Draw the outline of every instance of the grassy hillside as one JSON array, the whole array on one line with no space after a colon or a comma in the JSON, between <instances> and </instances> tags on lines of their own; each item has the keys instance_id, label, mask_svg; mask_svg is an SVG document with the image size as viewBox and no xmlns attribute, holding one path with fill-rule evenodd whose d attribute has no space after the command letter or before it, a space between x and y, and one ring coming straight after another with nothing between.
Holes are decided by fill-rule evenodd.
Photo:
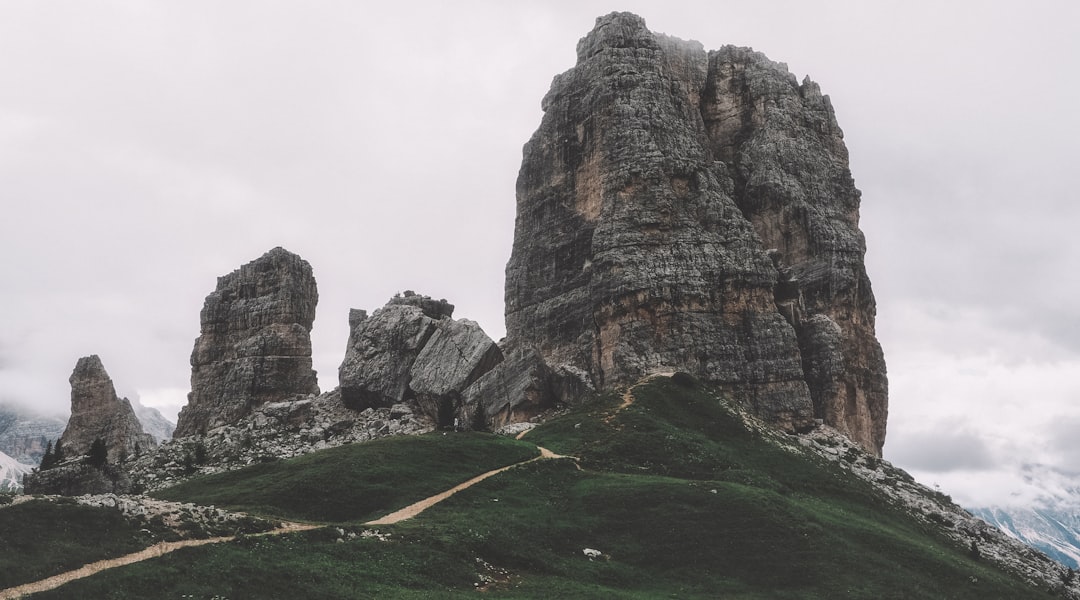
<instances>
[{"instance_id":1,"label":"grassy hillside","mask_svg":"<svg viewBox=\"0 0 1080 600\"><path fill-rule=\"evenodd\" d=\"M338 449L179 486L164 493L169 498L245 506L270 514L349 524L275 538L248 538L228 544L186 550L67 585L40 598L370 598L437 598L473 595L478 587L499 598L972 598L1044 598L1049 597L955 547L833 465L772 445L747 428L720 397L685 377L638 386L633 405L618 411L619 397L605 397L531 431L522 442L459 434L404 438ZM430 486L416 480L443 471L435 466L452 448L472 448L492 456L473 473L535 454L534 444L579 457L582 470L568 459L533 462L498 475L449 498L414 519L379 529L390 537L366 536L361 521L403 506L429 492ZM379 476L347 474L380 464Z\"/></svg>"},{"instance_id":2,"label":"grassy hillside","mask_svg":"<svg viewBox=\"0 0 1080 600\"><path fill-rule=\"evenodd\" d=\"M40 501L32 501L13 506L0 507L0 589L38 580L76 568L86 563L137 551L151 544L150 537L122 517L118 511L72 504Z\"/></svg>"},{"instance_id":3,"label":"grassy hillside","mask_svg":"<svg viewBox=\"0 0 1080 600\"><path fill-rule=\"evenodd\" d=\"M364 444L342 446L288 460L261 464L246 469L197 478L154 494L163 499L226 507L255 514L316 522L344 522L369 520L390 512L387 507L398 508L453 486L479 473L534 457L538 454L535 445L489 434L451 434L435 433L419 436L381 438Z\"/></svg>"}]
</instances>

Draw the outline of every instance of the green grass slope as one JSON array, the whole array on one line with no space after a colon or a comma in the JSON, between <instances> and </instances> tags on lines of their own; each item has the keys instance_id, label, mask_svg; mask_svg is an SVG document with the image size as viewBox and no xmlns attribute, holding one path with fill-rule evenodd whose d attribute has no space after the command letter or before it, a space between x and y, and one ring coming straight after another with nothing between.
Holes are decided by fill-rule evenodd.
<instances>
[{"instance_id":1,"label":"green grass slope","mask_svg":"<svg viewBox=\"0 0 1080 600\"><path fill-rule=\"evenodd\" d=\"M294 499L305 494L316 502L325 493L302 482L311 469L344 474L349 469L337 464L349 457L354 468L376 462L363 457L368 444L269 465L282 470L270 475L265 466L167 491L169 498L203 502L210 498L244 497L240 503L272 514L351 523L338 527L274 538L246 538L238 542L183 551L70 584L39 598L453 598L476 594L477 587L498 598L895 598L1045 598L1049 596L968 555L836 466L774 445L746 427L721 396L683 376L638 386L632 406L618 412L619 397L606 396L531 431L522 442L466 434L397 439L383 479L352 478L334 483L340 500L328 508L298 507ZM411 520L379 529L390 538L366 536L359 521L406 505L420 489L399 494L379 510L374 501L355 511L338 511L338 504L361 503L376 490L416 487L415 477L441 469L410 466L439 460L449 444L489 446L492 453L536 451L529 442L580 458L580 467L568 459L532 462L462 491ZM519 457L506 455L488 464L505 464ZM585 549L598 550L600 556L587 557Z\"/></svg>"},{"instance_id":2,"label":"green grass slope","mask_svg":"<svg viewBox=\"0 0 1080 600\"><path fill-rule=\"evenodd\" d=\"M140 550L152 543L150 538L115 510L44 501L32 501L13 506L0 507L0 589L42 579L77 568L87 563L123 555Z\"/></svg>"},{"instance_id":3,"label":"green grass slope","mask_svg":"<svg viewBox=\"0 0 1080 600\"><path fill-rule=\"evenodd\" d=\"M456 434L435 433L419 436L381 438L367 443L342 446L288 460L261 464L241 470L200 477L154 494L163 499L218 506L271 517L318 522L338 522L367 521L454 486L480 473L535 457L539 453L533 444L482 433Z\"/></svg>"}]
</instances>

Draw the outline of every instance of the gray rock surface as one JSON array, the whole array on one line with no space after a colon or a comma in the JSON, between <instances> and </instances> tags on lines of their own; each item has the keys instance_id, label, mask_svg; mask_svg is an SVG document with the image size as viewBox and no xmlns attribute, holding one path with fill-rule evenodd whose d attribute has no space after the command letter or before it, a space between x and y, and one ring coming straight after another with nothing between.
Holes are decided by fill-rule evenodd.
<instances>
[{"instance_id":1,"label":"gray rock surface","mask_svg":"<svg viewBox=\"0 0 1080 600\"><path fill-rule=\"evenodd\" d=\"M452 319L454 305L410 292L390 299L389 303L368 317L364 311L353 310L350 315L350 336L345 358L339 370L340 391L344 404L353 410L386 407L405 402L414 402L423 413L443 426L452 425L455 418L460 419L463 392L504 359L502 352L474 321Z\"/></svg>"},{"instance_id":2,"label":"gray rock surface","mask_svg":"<svg viewBox=\"0 0 1080 600\"><path fill-rule=\"evenodd\" d=\"M237 422L259 405L318 393L316 374L312 367L310 334L318 298L316 283L310 265L298 256L278 247L231 273L219 278L215 291L207 296L201 314L201 334L195 343L191 358L192 372L188 402L179 415L174 436L179 437L202 433L215 427Z\"/></svg>"},{"instance_id":3,"label":"gray rock surface","mask_svg":"<svg viewBox=\"0 0 1080 600\"><path fill-rule=\"evenodd\" d=\"M556 77L542 104L545 118L525 149L518 181L515 238L506 281L507 347L535 353L549 369L582 376L580 384L603 391L631 383L652 372L678 368L719 386L742 405L784 430L806 430L819 417L878 454L884 442L887 407L884 360L874 334L874 302L862 260L865 244L857 225L859 196L848 169L846 151L828 99L809 79L800 85L784 66L748 49L731 47L707 53L700 44L651 33L641 18L624 12L598 18L595 29L578 43L578 65ZM838 329L839 340L824 337L815 315L826 316ZM536 389L528 383L503 381L501 389ZM534 400L510 400L531 406ZM839 360L838 370L824 368Z\"/></svg>"},{"instance_id":4,"label":"gray rock surface","mask_svg":"<svg viewBox=\"0 0 1080 600\"><path fill-rule=\"evenodd\" d=\"M499 429L511 424L524 422L539 417L553 407L570 404L587 394L594 391L584 373L573 371L568 367L552 368L534 348L507 349L504 360L464 390L458 417L460 421L476 428Z\"/></svg>"},{"instance_id":5,"label":"gray rock surface","mask_svg":"<svg viewBox=\"0 0 1080 600\"><path fill-rule=\"evenodd\" d=\"M71 386L71 415L60 439L68 458L86 454L95 440L100 439L106 443L108 461L115 464L150 450L157 445L151 435L145 433L128 400L117 396L113 383L96 354L79 359L69 379Z\"/></svg>"}]
</instances>

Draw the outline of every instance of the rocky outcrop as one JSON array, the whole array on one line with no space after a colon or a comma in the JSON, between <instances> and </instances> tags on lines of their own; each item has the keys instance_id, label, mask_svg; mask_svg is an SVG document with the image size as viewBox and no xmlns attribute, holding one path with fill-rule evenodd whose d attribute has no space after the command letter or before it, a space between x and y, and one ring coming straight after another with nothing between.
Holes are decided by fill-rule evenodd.
<instances>
[{"instance_id":1,"label":"rocky outcrop","mask_svg":"<svg viewBox=\"0 0 1080 600\"><path fill-rule=\"evenodd\" d=\"M850 174L843 139L828 99L809 79L800 84L785 66L749 49L729 47L707 53L700 45L653 33L635 14L615 13L598 19L595 29L579 42L577 66L556 77L542 104L545 114L540 127L526 146L518 181L515 238L506 281L507 353L540 359L515 367L516 376L479 384L513 391L507 409L534 404L549 371L580 375L581 385L605 390L632 383L653 371L678 368L716 385L752 412L786 430L805 430L820 418L878 454L884 442L887 407L884 359L874 335L875 305L863 264L864 240L858 228L859 193ZM491 379L510 372L506 367L488 375Z\"/></svg>"},{"instance_id":2,"label":"rocky outcrop","mask_svg":"<svg viewBox=\"0 0 1080 600\"><path fill-rule=\"evenodd\" d=\"M345 407L338 389L313 397L263 404L236 423L215 428L202 436L175 439L164 443L153 453L144 455L129 465L127 470L135 489L152 490L170 486L192 475L219 472L279 459L292 457L345 444L363 442L386 436L430 433L435 423L406 404L356 411Z\"/></svg>"},{"instance_id":3,"label":"rocky outcrop","mask_svg":"<svg viewBox=\"0 0 1080 600\"><path fill-rule=\"evenodd\" d=\"M525 422L540 416L554 407L571 404L596 390L590 385L587 374L568 365L550 366L534 348L507 348L505 359L463 392L462 399L461 420L477 427L496 429L510 424Z\"/></svg>"},{"instance_id":4,"label":"rocky outcrop","mask_svg":"<svg viewBox=\"0 0 1080 600\"><path fill-rule=\"evenodd\" d=\"M155 440L144 432L128 400L117 396L113 383L96 354L79 359L69 381L71 385L71 415L60 439L68 457L72 457L87 454L97 439L104 441L107 451L108 462L115 464L149 450L156 446Z\"/></svg>"},{"instance_id":5,"label":"rocky outcrop","mask_svg":"<svg viewBox=\"0 0 1080 600\"><path fill-rule=\"evenodd\" d=\"M178 437L204 433L209 429L236 422L262 404L319 393L316 376L312 366L310 334L318 298L316 284L310 265L298 256L278 247L233 272L218 279L216 290L207 296L201 314L201 335L196 341L191 357L192 375L188 403L180 413L174 435Z\"/></svg>"},{"instance_id":6,"label":"rocky outcrop","mask_svg":"<svg viewBox=\"0 0 1080 600\"><path fill-rule=\"evenodd\" d=\"M99 467L93 466L83 459L75 459L66 462L54 468L25 475L24 480L24 493L29 494L43 494L73 496L88 494L129 493L133 491L132 483L125 469L117 464L107 464Z\"/></svg>"},{"instance_id":7,"label":"rocky outcrop","mask_svg":"<svg viewBox=\"0 0 1080 600\"><path fill-rule=\"evenodd\" d=\"M350 315L350 336L345 358L339 370L341 396L346 406L355 410L390 406L405 402L414 402L421 411L442 426L464 423L461 395L478 379L503 360L502 352L474 321L452 319L454 307L445 301L407 292L391 299L387 305L368 316L365 311L353 309Z\"/></svg>"}]
</instances>

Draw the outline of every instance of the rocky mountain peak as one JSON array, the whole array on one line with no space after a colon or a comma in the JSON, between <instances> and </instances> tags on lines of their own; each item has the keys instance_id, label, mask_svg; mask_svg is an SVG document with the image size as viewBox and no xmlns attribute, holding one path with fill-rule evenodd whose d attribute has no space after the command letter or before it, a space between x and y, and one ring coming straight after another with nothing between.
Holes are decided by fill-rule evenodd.
<instances>
[{"instance_id":1,"label":"rocky mountain peak","mask_svg":"<svg viewBox=\"0 0 1080 600\"><path fill-rule=\"evenodd\" d=\"M508 412L566 385L567 377L579 373L582 385L602 390L629 384L652 372L677 368L717 385L749 410L785 430L804 430L820 419L844 432L868 450L879 454L884 441L887 399L884 359L874 335L875 304L863 263L865 243L858 226L859 195L848 168L847 153L828 98L809 80L800 84L787 68L750 49L729 46L707 53L700 44L651 33L641 18L626 12L599 17L594 30L579 42L577 66L556 77L543 103L544 119L525 149L518 181L515 238L506 281L507 352L523 357L516 371L533 383L500 385L534 392L507 399Z\"/></svg>"},{"instance_id":2,"label":"rocky mountain peak","mask_svg":"<svg viewBox=\"0 0 1080 600\"><path fill-rule=\"evenodd\" d=\"M191 390L187 404L180 413L174 435L180 437L204 432L211 428L236 422L261 404L318 393L316 374L312 368L310 332L314 320L318 294L311 266L300 257L278 246L218 280L216 289L207 296L201 314L201 334L195 343L191 358Z\"/></svg>"},{"instance_id":3,"label":"rocky mountain peak","mask_svg":"<svg viewBox=\"0 0 1080 600\"><path fill-rule=\"evenodd\" d=\"M92 355L79 359L69 379L71 386L71 415L60 439L69 457L87 453L96 439L105 441L109 462L119 462L156 446L156 442L150 435L145 433L129 401L117 396L114 385L98 356Z\"/></svg>"}]
</instances>

